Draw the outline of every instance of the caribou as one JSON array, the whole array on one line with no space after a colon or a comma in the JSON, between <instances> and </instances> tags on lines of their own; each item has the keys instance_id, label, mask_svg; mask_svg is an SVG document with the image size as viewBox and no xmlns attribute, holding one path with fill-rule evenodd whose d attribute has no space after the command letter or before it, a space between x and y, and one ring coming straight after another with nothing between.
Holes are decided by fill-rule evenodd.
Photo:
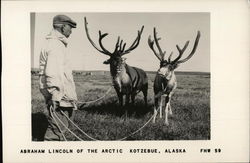
<instances>
[{"instance_id":1,"label":"caribou","mask_svg":"<svg viewBox=\"0 0 250 163\"><path fill-rule=\"evenodd\" d=\"M160 118L162 118L162 107L165 106L165 125L169 125L168 119L168 115L172 115L172 111L170 103L171 99L171 98L177 86L177 82L176 77L174 71L180 64L185 62L189 60L194 54L197 48L199 42L200 36L200 31L197 32L197 34L192 51L190 53L185 59L180 60L189 43L187 40L183 48L180 48L178 44L176 47L179 53L177 57L173 60L171 59L173 52L171 52L167 60L165 58L166 51L163 52L158 41L162 38L158 38L157 35L156 28L154 28L153 32L154 36L152 41L150 35L148 39L148 44L150 48L158 59L160 60L160 67L157 72L156 75L154 82L154 92L155 96L154 97L155 103L154 110L153 123L155 123L155 121L158 111L157 113L158 108L160 112ZM154 42L158 50L158 53L154 48ZM163 104L164 98L165 98L164 106Z\"/></svg>"},{"instance_id":2,"label":"caribou","mask_svg":"<svg viewBox=\"0 0 250 163\"><path fill-rule=\"evenodd\" d=\"M119 101L120 106L123 106L123 100L124 94L126 98L125 101L125 105L129 104L131 97L132 105L133 103L134 105L136 93L137 94L142 91L143 92L145 105L147 105L147 98L148 82L148 78L146 74L142 69L135 67L130 66L125 62L126 58L122 57L124 55L129 53L133 50L139 45L144 26L142 26L141 30L138 31L138 34L131 46L126 49L125 50L126 44L127 43L123 43L123 40L120 40L120 36L119 36L115 45L115 48L113 52L108 51L103 45L102 42L103 38L107 36L108 32L103 34L99 29L99 48L90 37L87 25L88 23L86 17L84 18L85 24L85 29L87 37L92 46L101 53L109 56L110 58L102 63L111 65L110 66L110 71L112 78L113 85L116 91Z\"/></svg>"}]
</instances>

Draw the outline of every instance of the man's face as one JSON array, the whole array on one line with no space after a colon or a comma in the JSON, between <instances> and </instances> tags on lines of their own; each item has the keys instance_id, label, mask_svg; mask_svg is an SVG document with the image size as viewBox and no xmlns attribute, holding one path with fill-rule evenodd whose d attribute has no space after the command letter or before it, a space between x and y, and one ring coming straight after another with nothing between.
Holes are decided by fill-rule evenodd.
<instances>
[{"instance_id":1,"label":"man's face","mask_svg":"<svg viewBox=\"0 0 250 163\"><path fill-rule=\"evenodd\" d=\"M66 24L63 26L63 31L62 32L64 33L62 33L67 39L69 37L72 32L72 27L70 25Z\"/></svg>"}]
</instances>

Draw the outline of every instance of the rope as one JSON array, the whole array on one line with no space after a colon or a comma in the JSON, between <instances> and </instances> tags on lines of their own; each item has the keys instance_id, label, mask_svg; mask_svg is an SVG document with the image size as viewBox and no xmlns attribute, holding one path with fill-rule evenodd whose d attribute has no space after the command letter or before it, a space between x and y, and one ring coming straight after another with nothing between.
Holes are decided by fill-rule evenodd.
<instances>
[{"instance_id":1,"label":"rope","mask_svg":"<svg viewBox=\"0 0 250 163\"><path fill-rule=\"evenodd\" d=\"M51 104L50 109L51 115L55 122L57 126L65 141L67 141L67 140L60 127L54 116L55 114L57 116L54 112L53 110L53 106ZM58 118L60 117L57 117L59 121L62 121ZM64 126L65 124L61 122ZM53 115L53 114L54 114L54 115Z\"/></svg>"},{"instance_id":2,"label":"rope","mask_svg":"<svg viewBox=\"0 0 250 163\"><path fill-rule=\"evenodd\" d=\"M57 126L65 141L67 141L67 140L58 123L56 119L57 118L60 123L73 135L79 140L83 141L84 140L79 137L64 124L58 116L53 110L53 106L51 104L50 109L51 115L56 124L56 126ZM95 100L90 101L86 102L79 102L78 100L78 103L82 103L82 105L80 107L84 104L91 103L101 100L103 98L111 91L112 87L112 85L103 96ZM86 133L81 130L78 126L74 124L65 113L60 110L60 111L74 126L91 139L94 140L98 140L96 139L95 139L91 137ZM70 99L69 101L71 101Z\"/></svg>"},{"instance_id":3,"label":"rope","mask_svg":"<svg viewBox=\"0 0 250 163\"><path fill-rule=\"evenodd\" d=\"M61 110L61 112L73 125L79 130L81 131L80 132L84 134L86 136L92 140L98 141L98 140L90 136L85 132L80 129L68 116L63 112ZM99 139L99 141L100 141L100 140Z\"/></svg>"},{"instance_id":4,"label":"rope","mask_svg":"<svg viewBox=\"0 0 250 163\"><path fill-rule=\"evenodd\" d=\"M119 141L124 140L131 136L135 134L141 130L151 121L154 116L154 113L149 120L141 127L132 133L125 137L120 139L117 140ZM158 111L158 110L157 109L157 111Z\"/></svg>"},{"instance_id":5,"label":"rope","mask_svg":"<svg viewBox=\"0 0 250 163\"><path fill-rule=\"evenodd\" d=\"M97 141L101 141L103 140L96 139L92 137L85 132L76 125L65 113L60 110L60 111L69 121L70 122L83 134L89 138L89 139ZM151 121L154 116L154 113L149 120L142 126L138 129L127 136L120 139L114 140L115 141L119 141L124 140L140 131L141 130L146 126L147 126L150 121ZM112 85L106 92L104 95L95 100L88 101L86 102L78 101L78 103L83 104L80 107L84 104L87 104L99 101L100 100L103 98L111 91L112 87ZM54 113L54 114L56 117L67 130L79 140L81 141L85 141L79 137L64 124L57 115L57 113ZM60 128L56 120L55 121L55 117L52 115L52 116L56 123L59 129L62 134L64 139L67 141L67 140ZM49 108L52 110L52 106ZM157 111L157 113L159 109L158 107ZM52 113L52 111L50 112Z\"/></svg>"},{"instance_id":6,"label":"rope","mask_svg":"<svg viewBox=\"0 0 250 163\"><path fill-rule=\"evenodd\" d=\"M103 140L99 140L94 138L90 136L76 125L65 113L61 111L61 112L74 126L83 134L92 140L98 141L102 141ZM124 140L140 131L141 130L151 121L154 116L154 113L151 117L145 124L135 131L127 136L120 139L114 140L115 141L119 141ZM157 111L157 113L159 109L158 107ZM71 129L66 128L69 130ZM76 136L75 134L72 135ZM70 132L74 133L71 131L70 131ZM82 138L81 140L83 141Z\"/></svg>"},{"instance_id":7,"label":"rope","mask_svg":"<svg viewBox=\"0 0 250 163\"><path fill-rule=\"evenodd\" d=\"M75 136L78 140L82 141L84 140L79 137L65 125L60 119L55 112L55 115L61 123L71 134ZM60 110L61 114L62 113L67 117L65 113ZM62 132L62 134L63 134L63 133Z\"/></svg>"},{"instance_id":8,"label":"rope","mask_svg":"<svg viewBox=\"0 0 250 163\"><path fill-rule=\"evenodd\" d=\"M102 99L111 91L112 87L112 85L106 92L104 95L94 100L88 101L87 102L79 101L76 103L82 104L80 107L85 104L93 103L98 101Z\"/></svg>"}]
</instances>

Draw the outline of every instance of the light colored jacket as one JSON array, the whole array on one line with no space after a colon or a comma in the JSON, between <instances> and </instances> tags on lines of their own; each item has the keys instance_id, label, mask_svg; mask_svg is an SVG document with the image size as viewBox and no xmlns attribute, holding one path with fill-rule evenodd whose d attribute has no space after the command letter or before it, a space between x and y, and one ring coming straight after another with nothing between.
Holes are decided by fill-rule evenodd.
<instances>
[{"instance_id":1,"label":"light colored jacket","mask_svg":"<svg viewBox=\"0 0 250 163\"><path fill-rule=\"evenodd\" d=\"M59 101L60 106L67 107L74 107L77 99L75 88L75 84L73 78L71 66L69 65L67 47L67 38L59 32L53 29L50 34L46 38L45 43L41 50L40 57L40 73L39 71L40 79L40 89L42 90L46 89L51 97L52 100ZM50 97L45 97L46 99Z\"/></svg>"}]
</instances>

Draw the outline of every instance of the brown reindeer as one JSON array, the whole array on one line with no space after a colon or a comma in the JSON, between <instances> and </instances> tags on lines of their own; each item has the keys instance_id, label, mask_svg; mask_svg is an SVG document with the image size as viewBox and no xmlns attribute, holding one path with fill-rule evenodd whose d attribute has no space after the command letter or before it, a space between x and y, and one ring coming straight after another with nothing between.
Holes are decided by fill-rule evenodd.
<instances>
[{"instance_id":1,"label":"brown reindeer","mask_svg":"<svg viewBox=\"0 0 250 163\"><path fill-rule=\"evenodd\" d=\"M110 64L110 72L113 80L113 84L115 89L118 96L120 105L123 106L123 96L126 95L126 99L125 104L129 104L130 100L130 96L133 104L134 103L136 94L140 92L141 91L143 92L144 96L145 105L147 105L147 97L148 83L148 79L146 73L141 69L134 67L132 67L125 63L125 58L121 57L126 54L127 54L136 48L139 44L141 36L144 27L143 25L140 31L139 30L137 36L135 40L129 48L125 49L126 45L119 37L115 46L115 50L112 52L109 51L103 46L102 41L103 38L109 34L106 33L102 34L100 30L99 33L99 42L100 48L97 46L95 44L90 37L87 26L87 21L85 16L85 28L87 36L88 39L95 49L104 54L110 56L110 58L102 63L106 64Z\"/></svg>"},{"instance_id":2,"label":"brown reindeer","mask_svg":"<svg viewBox=\"0 0 250 163\"><path fill-rule=\"evenodd\" d=\"M194 45L192 50L190 54L184 59L180 60L189 43L189 41L187 41L182 49L177 45L176 46L179 53L177 57L173 60L171 60L171 55L172 57L173 52L171 52L168 58L168 60L165 60L164 56L165 58L166 51L162 51L158 41L161 39L156 37L158 36L157 35L156 28L154 28L154 38L155 39L151 40L151 36L149 36L148 41L149 46L155 55L160 61L160 67L157 72L154 82L155 105L154 110L154 114L153 123L155 123L157 112L158 107L160 111L160 119L162 116L163 99L165 98L165 124L167 125L169 124L168 119L168 114L172 115L172 112L170 104L171 98L172 95L177 86L177 82L176 77L174 71L178 66L180 64L185 62L191 58L194 54L197 48L198 42L199 44L200 35L200 31L198 31ZM156 52L154 48L154 43L155 43L157 48L159 52Z\"/></svg>"}]
</instances>

